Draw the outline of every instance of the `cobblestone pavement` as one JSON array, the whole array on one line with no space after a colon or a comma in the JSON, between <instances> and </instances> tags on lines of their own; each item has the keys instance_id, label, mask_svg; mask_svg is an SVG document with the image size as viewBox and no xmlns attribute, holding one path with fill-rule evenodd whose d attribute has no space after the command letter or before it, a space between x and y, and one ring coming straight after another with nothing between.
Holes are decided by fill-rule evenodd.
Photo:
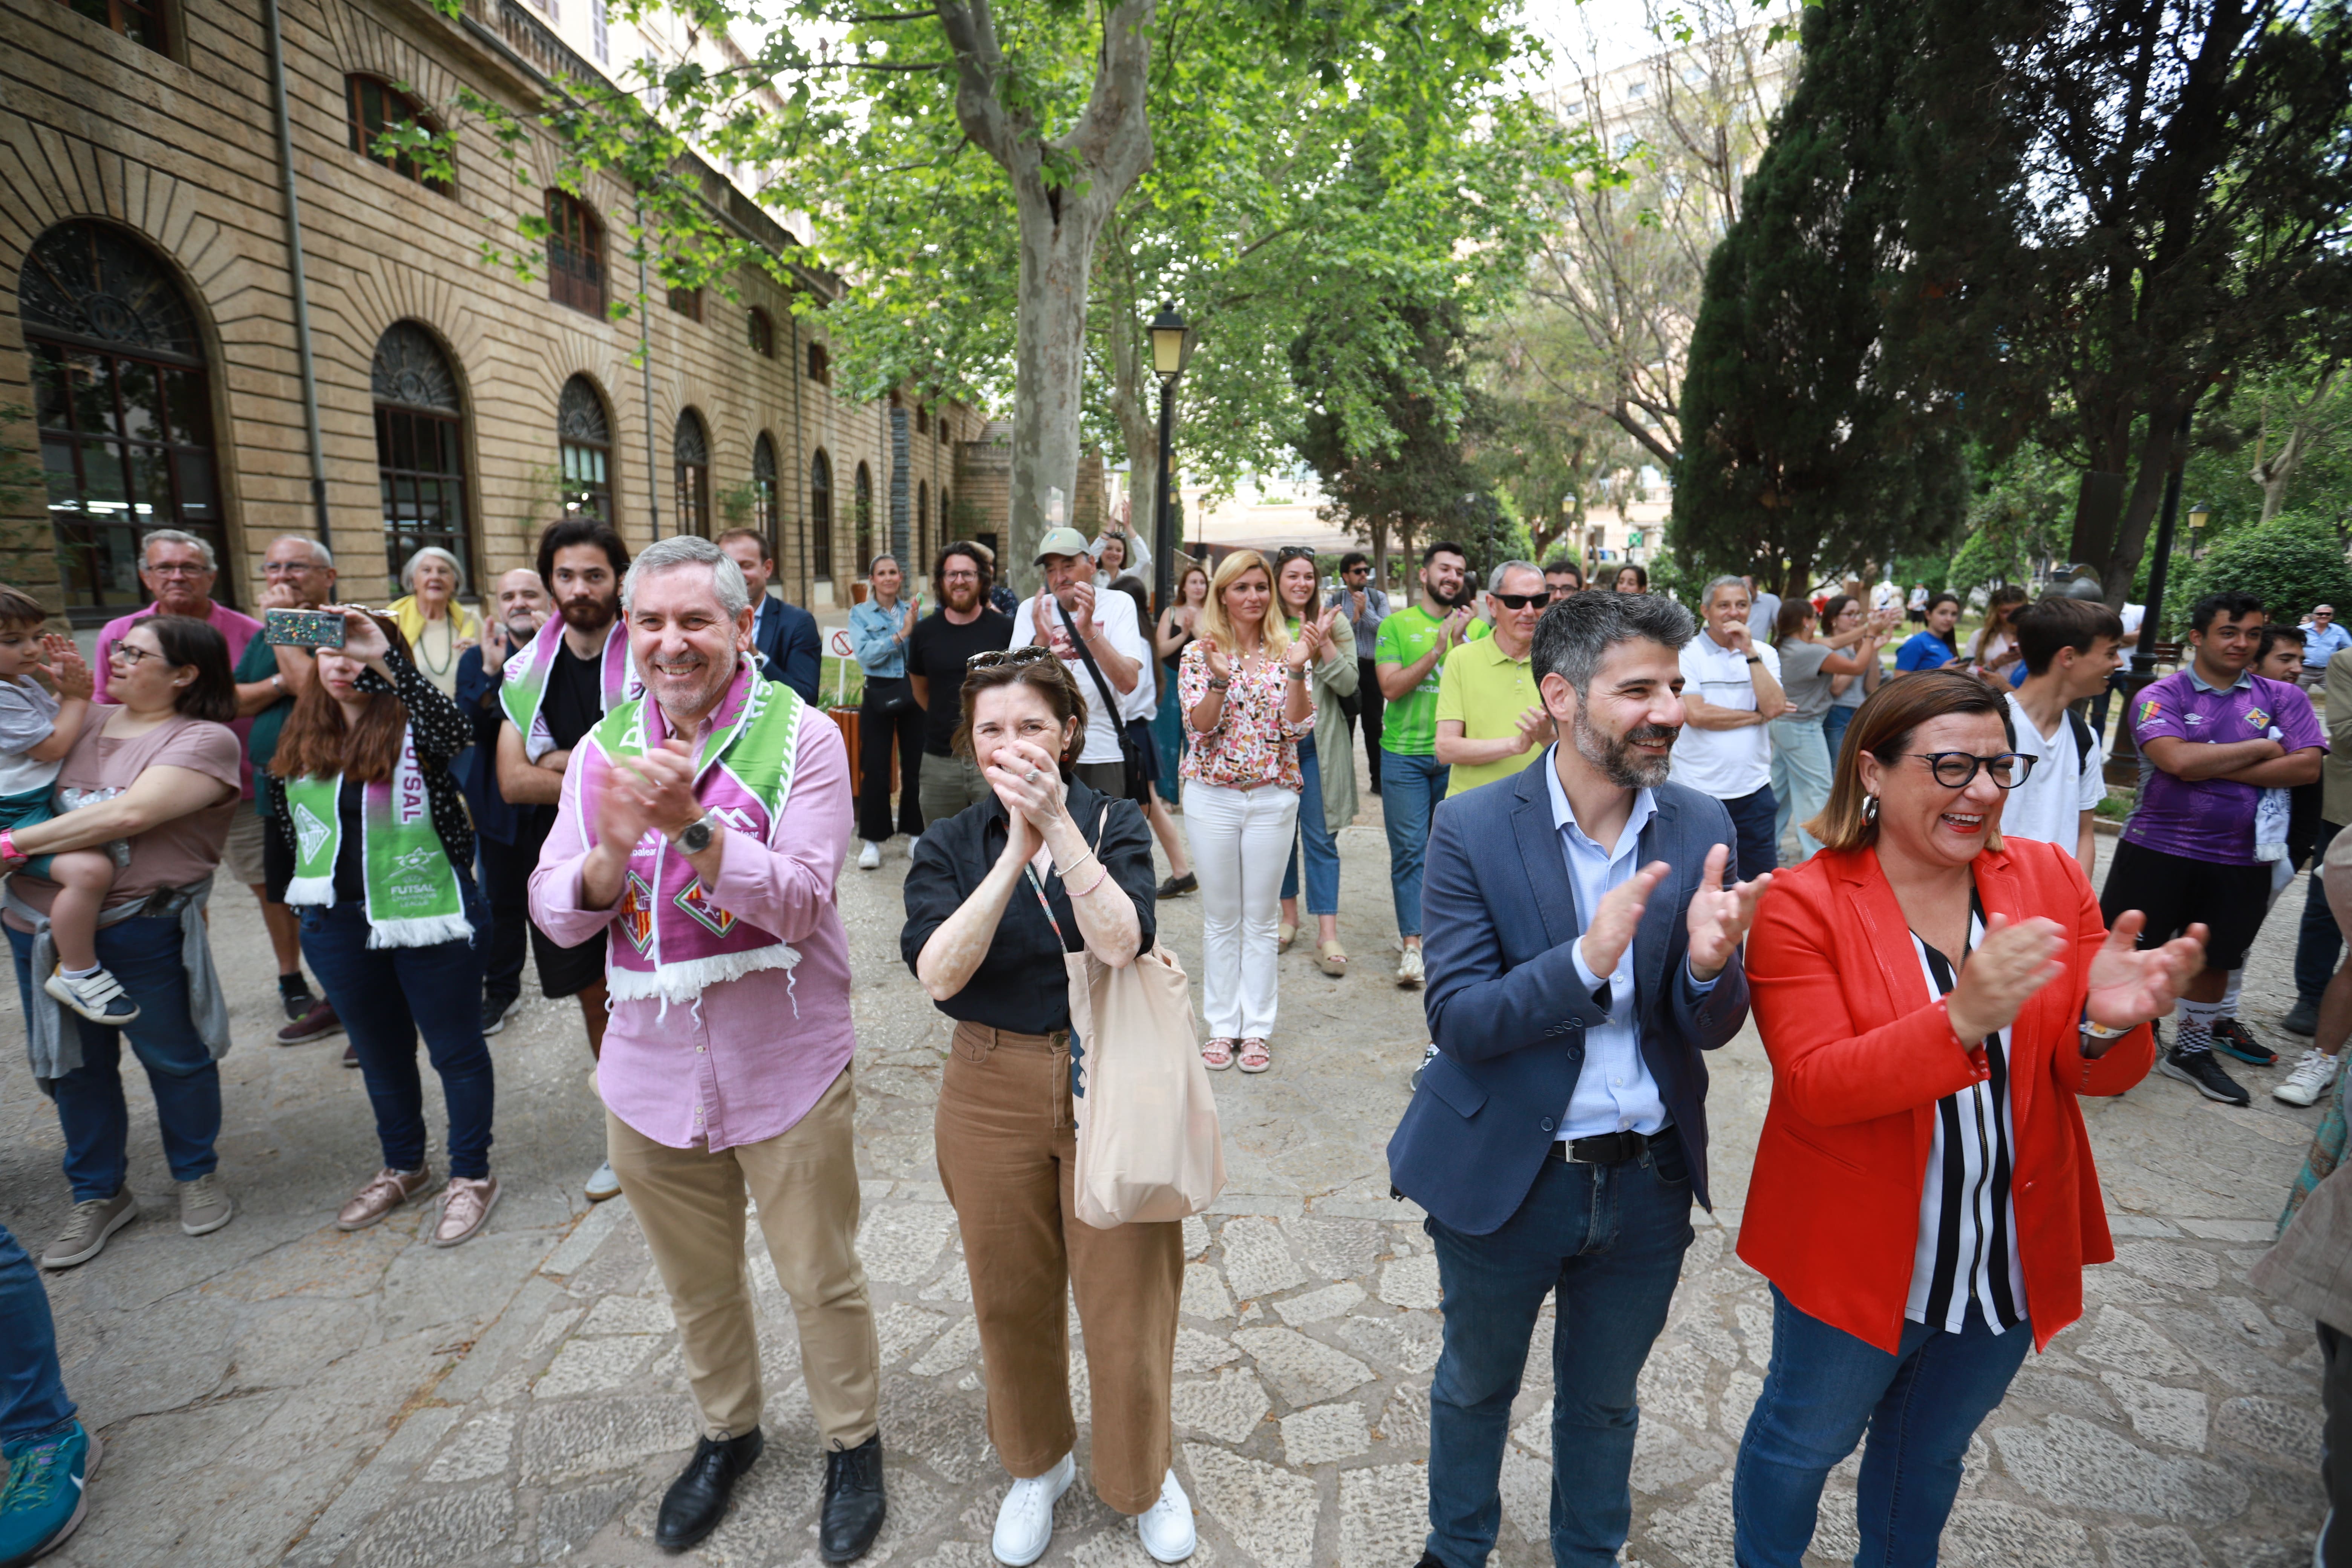
<instances>
[{"instance_id":1,"label":"cobblestone pavement","mask_svg":"<svg viewBox=\"0 0 2352 1568\"><path fill-rule=\"evenodd\" d=\"M86 1526L51 1562L78 1568L170 1564L653 1563L652 1512L695 1434L671 1321L641 1236L623 1200L589 1209L578 1184L600 1157L601 1129L575 1009L536 998L495 1042L500 1092L495 1161L507 1192L488 1235L451 1252L421 1245L415 1211L351 1237L331 1228L334 1207L377 1163L365 1098L334 1042L278 1049L269 957L247 893L231 889L215 919L240 1045L227 1058L223 1172L243 1207L236 1224L204 1239L179 1233L145 1096L134 1087L132 1183L146 1213L90 1265L50 1279L69 1389L109 1445ZM1423 1041L1418 1000L1389 982L1391 915L1376 797L1343 836L1343 926L1358 973L1325 979L1302 942L1286 959L1274 1071L1219 1078L1232 1182L1216 1213L1190 1222L1175 1400L1179 1468L1198 1507L1202 1568L1413 1563L1423 1534L1428 1377L1440 1344L1436 1266L1413 1209L1388 1199L1383 1152ZM2119 1262L2090 1272L2085 1319L2030 1363L1977 1444L1946 1548L1950 1563L2243 1568L2305 1562L2320 1510L2316 1356L2309 1327L2244 1284L2316 1119L2266 1098L2274 1072L2248 1069L2257 1106L2228 1110L2162 1079L2086 1110L2118 1235ZM864 1252L880 1325L891 1515L870 1562L980 1568L1004 1478L987 1444L962 1257L932 1162L931 1112L947 1032L898 959L902 839L879 872L842 876L856 972ZM1631 1563L1695 1568L1729 1563L1728 1465L1769 1349L1767 1292L1730 1252L1769 1077L1752 1031L1717 1055L1711 1105L1721 1210L1700 1225L1669 1325L1643 1373ZM813 1563L821 1468L787 1306L756 1245L771 1441L726 1523L690 1561L737 1568ZM66 1213L56 1121L13 1050L0 1074L0 1217L37 1248ZM1548 1356L1532 1357L1503 1475L1502 1563L1546 1563ZM1079 1485L1062 1501L1050 1563L1145 1564L1133 1532ZM2284 1004L2291 918L2271 921L2246 988L2259 1025ZM1853 1551L1852 1463L1832 1480L1817 1561ZM1187 961L1199 954L1198 899L1162 904L1163 934Z\"/></svg>"}]
</instances>

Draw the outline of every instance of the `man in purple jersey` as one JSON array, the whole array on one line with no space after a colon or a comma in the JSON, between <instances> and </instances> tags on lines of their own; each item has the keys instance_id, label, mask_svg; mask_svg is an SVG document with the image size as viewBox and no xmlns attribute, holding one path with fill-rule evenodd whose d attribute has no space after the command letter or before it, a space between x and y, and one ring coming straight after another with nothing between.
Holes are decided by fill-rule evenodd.
<instances>
[{"instance_id":1,"label":"man in purple jersey","mask_svg":"<svg viewBox=\"0 0 2352 1568\"><path fill-rule=\"evenodd\" d=\"M2102 898L2102 913L2110 927L2126 909L2147 912L2142 946L2163 942L2198 921L2208 926L2205 967L2182 993L2174 1043L2159 1060L2158 1070L2220 1101L2245 1107L2250 1096L2217 1063L2210 1047L2231 970L2240 965L2265 911L2273 868L2257 857L2253 819L2263 790L2304 785L2318 776L2326 740L2305 695L2294 684L2260 678L2248 669L2264 624L2263 605L2253 595L2231 591L2201 598L2191 610L2191 665L2146 687L2128 716L2146 763L2138 804L2116 847Z\"/></svg>"}]
</instances>

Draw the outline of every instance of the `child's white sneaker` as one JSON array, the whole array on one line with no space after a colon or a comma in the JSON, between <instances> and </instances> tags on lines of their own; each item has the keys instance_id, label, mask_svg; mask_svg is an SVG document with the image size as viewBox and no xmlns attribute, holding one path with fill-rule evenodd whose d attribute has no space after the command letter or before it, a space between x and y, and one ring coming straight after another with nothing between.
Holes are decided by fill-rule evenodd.
<instances>
[{"instance_id":1,"label":"child's white sneaker","mask_svg":"<svg viewBox=\"0 0 2352 1568\"><path fill-rule=\"evenodd\" d=\"M47 994L85 1018L102 1025L119 1026L138 1019L140 1011L110 972L101 966L93 973L79 978L68 977L59 967L43 984Z\"/></svg>"}]
</instances>

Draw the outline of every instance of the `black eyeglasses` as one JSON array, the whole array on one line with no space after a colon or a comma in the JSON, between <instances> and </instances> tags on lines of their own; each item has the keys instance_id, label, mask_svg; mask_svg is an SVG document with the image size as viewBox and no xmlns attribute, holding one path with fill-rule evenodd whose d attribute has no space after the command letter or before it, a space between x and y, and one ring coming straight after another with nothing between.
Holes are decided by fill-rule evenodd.
<instances>
[{"instance_id":1,"label":"black eyeglasses","mask_svg":"<svg viewBox=\"0 0 2352 1568\"><path fill-rule=\"evenodd\" d=\"M1011 649L987 650L969 656L966 662L968 670L988 668L999 665L1018 666L1055 658L1052 649L1042 645L1032 644Z\"/></svg>"},{"instance_id":2,"label":"black eyeglasses","mask_svg":"<svg viewBox=\"0 0 2352 1568\"><path fill-rule=\"evenodd\" d=\"M1981 757L1960 752L1912 754L1929 764L1937 784L1958 791L1972 783L1980 768L1987 771L1996 786L2007 792L2024 783L2039 758L2012 752Z\"/></svg>"},{"instance_id":3,"label":"black eyeglasses","mask_svg":"<svg viewBox=\"0 0 2352 1568\"><path fill-rule=\"evenodd\" d=\"M1547 591L1530 594L1509 594L1495 593L1491 595L1506 609L1516 611L1533 605L1543 605L1551 602L1551 592Z\"/></svg>"}]
</instances>

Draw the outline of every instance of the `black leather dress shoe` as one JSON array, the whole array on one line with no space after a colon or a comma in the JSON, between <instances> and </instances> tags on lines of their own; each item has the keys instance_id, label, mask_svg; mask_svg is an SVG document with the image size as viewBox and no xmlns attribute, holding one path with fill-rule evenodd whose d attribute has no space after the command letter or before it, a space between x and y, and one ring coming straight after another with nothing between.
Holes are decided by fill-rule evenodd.
<instances>
[{"instance_id":1,"label":"black leather dress shoe","mask_svg":"<svg viewBox=\"0 0 2352 1568\"><path fill-rule=\"evenodd\" d=\"M882 1450L877 1435L855 1448L829 1452L820 1529L820 1553L826 1563L849 1563L866 1554L885 1521L886 1506Z\"/></svg>"},{"instance_id":2,"label":"black leather dress shoe","mask_svg":"<svg viewBox=\"0 0 2352 1568\"><path fill-rule=\"evenodd\" d=\"M707 1538L723 1519L736 1481L759 1458L763 1447L763 1434L757 1428L740 1436L722 1441L702 1437L685 1469L665 1493L656 1520L656 1541L660 1549L676 1553L689 1549Z\"/></svg>"}]
</instances>

